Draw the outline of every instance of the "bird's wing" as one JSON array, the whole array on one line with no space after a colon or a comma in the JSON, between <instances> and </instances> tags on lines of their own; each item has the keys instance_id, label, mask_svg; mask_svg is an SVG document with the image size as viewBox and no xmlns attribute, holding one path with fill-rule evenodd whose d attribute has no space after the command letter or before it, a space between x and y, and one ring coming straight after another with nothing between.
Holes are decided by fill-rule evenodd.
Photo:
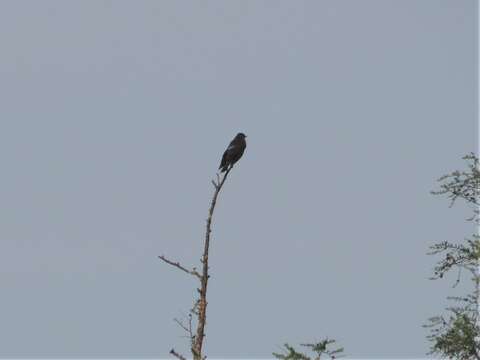
<instances>
[{"instance_id":1,"label":"bird's wing","mask_svg":"<svg viewBox=\"0 0 480 360\"><path fill-rule=\"evenodd\" d=\"M219 169L220 169L226 166L227 164L228 148L224 153L221 160L221 165L220 163Z\"/></svg>"}]
</instances>

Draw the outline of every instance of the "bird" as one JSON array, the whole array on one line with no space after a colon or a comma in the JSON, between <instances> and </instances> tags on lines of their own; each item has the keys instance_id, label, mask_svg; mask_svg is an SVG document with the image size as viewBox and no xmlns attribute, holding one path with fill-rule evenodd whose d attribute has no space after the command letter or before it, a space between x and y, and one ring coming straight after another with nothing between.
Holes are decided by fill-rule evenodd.
<instances>
[{"instance_id":1,"label":"bird","mask_svg":"<svg viewBox=\"0 0 480 360\"><path fill-rule=\"evenodd\" d=\"M246 135L243 133L238 133L235 137L230 143L228 147L223 154L219 168L223 172L231 169L233 166L242 156L246 147L246 140L245 142Z\"/></svg>"}]
</instances>

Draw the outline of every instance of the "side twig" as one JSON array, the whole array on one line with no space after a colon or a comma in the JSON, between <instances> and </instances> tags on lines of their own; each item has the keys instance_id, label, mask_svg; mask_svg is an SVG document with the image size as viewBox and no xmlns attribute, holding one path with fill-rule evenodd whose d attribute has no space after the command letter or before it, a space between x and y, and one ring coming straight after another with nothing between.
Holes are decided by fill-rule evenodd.
<instances>
[{"instance_id":1,"label":"side twig","mask_svg":"<svg viewBox=\"0 0 480 360\"><path fill-rule=\"evenodd\" d=\"M194 268L191 270L189 270L181 265L179 262L174 262L170 260L169 260L163 255L159 256L158 257L158 258L171 265L191 275L195 276L200 279L201 279L201 275L197 272L195 268Z\"/></svg>"},{"instance_id":2,"label":"side twig","mask_svg":"<svg viewBox=\"0 0 480 360\"><path fill-rule=\"evenodd\" d=\"M178 353L173 349L170 350L170 354L171 354L180 360L187 360L184 356Z\"/></svg>"}]
</instances>

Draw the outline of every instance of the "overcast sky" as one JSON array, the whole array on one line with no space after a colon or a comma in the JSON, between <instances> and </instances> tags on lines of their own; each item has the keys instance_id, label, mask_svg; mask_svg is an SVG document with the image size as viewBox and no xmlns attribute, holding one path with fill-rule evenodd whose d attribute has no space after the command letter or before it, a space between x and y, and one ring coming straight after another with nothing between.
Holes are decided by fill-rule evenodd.
<instances>
[{"instance_id":1,"label":"overcast sky","mask_svg":"<svg viewBox=\"0 0 480 360\"><path fill-rule=\"evenodd\" d=\"M462 155L476 149L477 9L475 0L175 1L43 1L0 1L0 85L1 109L0 136L0 285L0 357L167 357L171 346L187 354L188 346L173 318L187 313L195 293L195 280L157 260L160 253L198 267L212 187L210 183L226 146L239 130L247 134L248 148L226 183L214 216L206 348L208 357L269 357L286 341L296 344L333 336L352 357L422 357L429 350L422 324L445 307L454 277L442 282L428 281L435 260L425 255L430 244L442 240L459 241L473 232L463 207L448 208L448 200L429 195L440 175L463 166Z\"/></svg>"}]
</instances>

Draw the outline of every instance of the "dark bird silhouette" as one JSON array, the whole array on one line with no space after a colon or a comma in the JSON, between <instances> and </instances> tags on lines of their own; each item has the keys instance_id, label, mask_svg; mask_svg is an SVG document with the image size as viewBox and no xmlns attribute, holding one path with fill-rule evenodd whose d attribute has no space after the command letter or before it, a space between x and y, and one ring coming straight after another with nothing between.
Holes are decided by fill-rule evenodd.
<instances>
[{"instance_id":1,"label":"dark bird silhouette","mask_svg":"<svg viewBox=\"0 0 480 360\"><path fill-rule=\"evenodd\" d=\"M230 170L233 166L242 156L246 147L246 140L245 142L246 135L242 133L238 133L235 137L230 143L228 147L224 153L219 168L223 172L227 171L230 167Z\"/></svg>"}]
</instances>

